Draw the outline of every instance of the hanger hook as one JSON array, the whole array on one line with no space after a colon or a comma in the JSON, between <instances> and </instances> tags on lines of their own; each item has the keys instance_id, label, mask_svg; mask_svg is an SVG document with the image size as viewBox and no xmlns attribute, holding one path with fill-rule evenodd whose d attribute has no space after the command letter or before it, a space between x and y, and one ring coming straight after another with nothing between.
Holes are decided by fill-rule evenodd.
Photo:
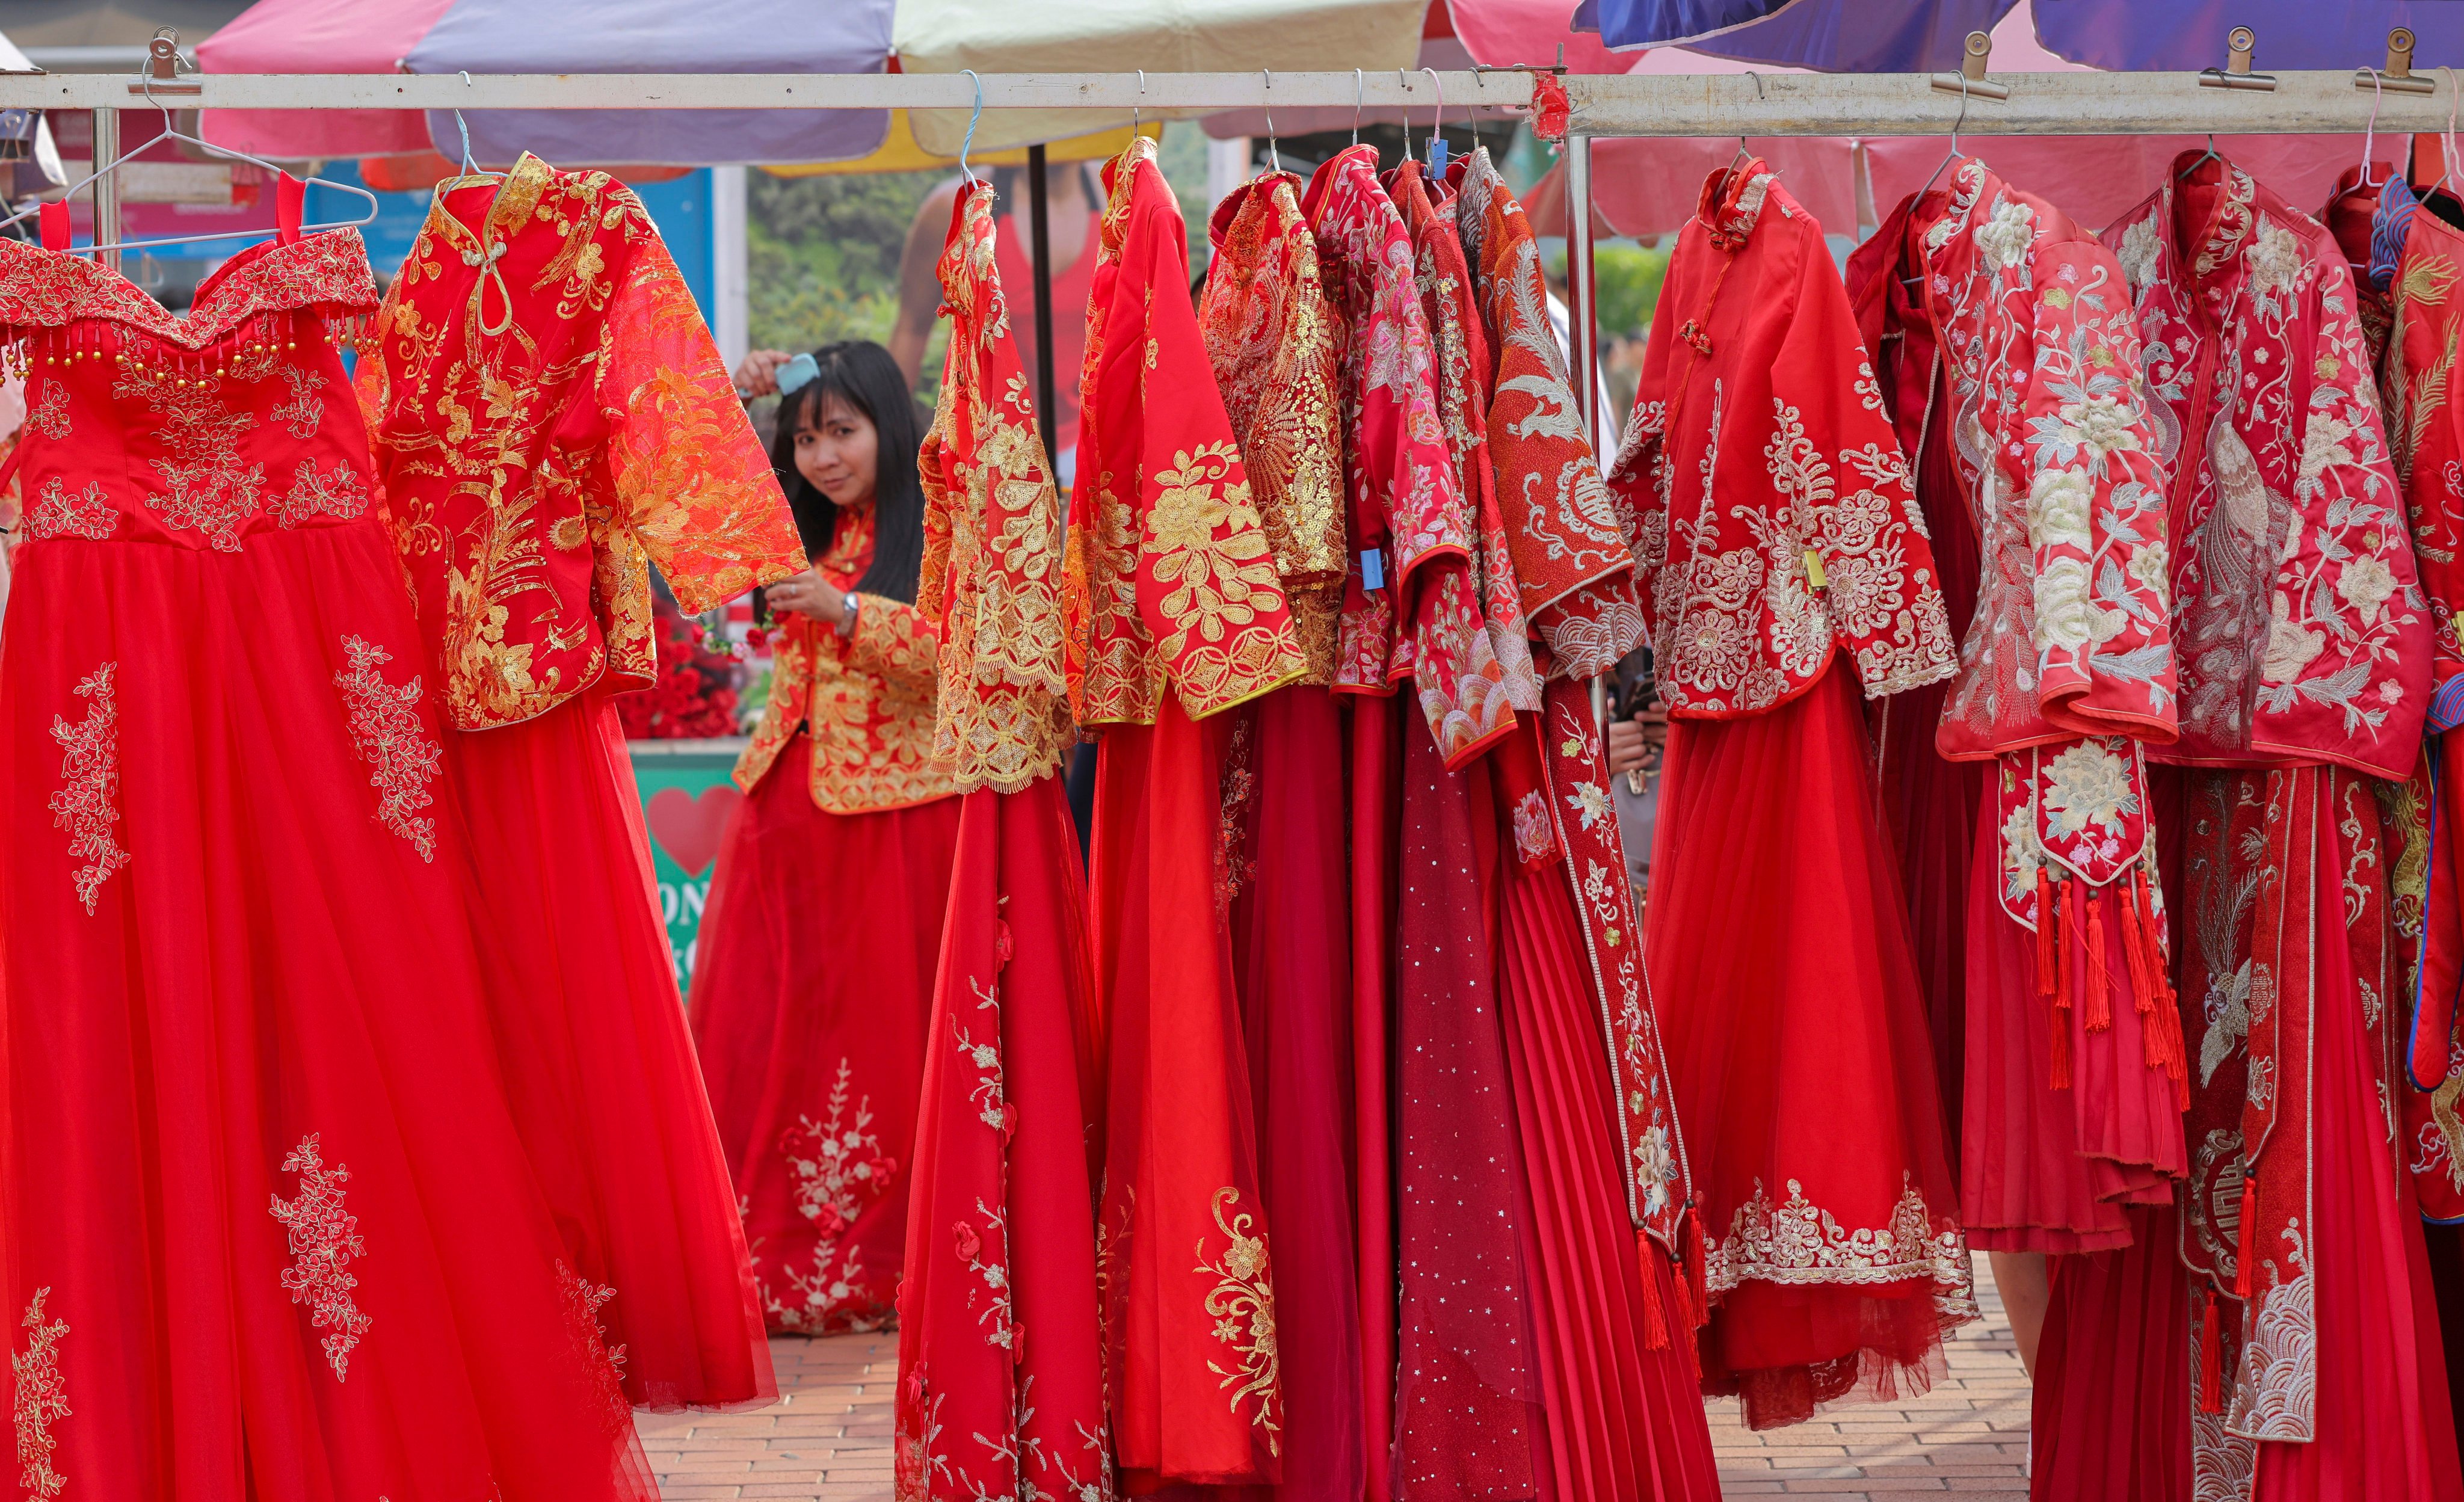
<instances>
[{"instance_id":1,"label":"hanger hook","mask_svg":"<svg viewBox=\"0 0 2464 1502\"><path fill-rule=\"evenodd\" d=\"M460 108L456 107L453 113L460 138L462 173L467 176L475 175L476 171L467 122ZM473 86L467 70L460 70L460 76L467 88Z\"/></svg>"},{"instance_id":2,"label":"hanger hook","mask_svg":"<svg viewBox=\"0 0 2464 1502\"><path fill-rule=\"evenodd\" d=\"M2369 177L2370 160L2374 146L2375 126L2383 100L2383 86L2384 75L2378 67L2370 67L2366 71L2370 74L2373 87L2373 103L2365 127L2365 142L2360 165L2359 186L2363 188L2372 187Z\"/></svg>"},{"instance_id":3,"label":"hanger hook","mask_svg":"<svg viewBox=\"0 0 2464 1502\"><path fill-rule=\"evenodd\" d=\"M1356 146L1359 143L1360 121L1365 91L1365 75L1363 70L1355 67L1355 113L1352 131L1351 144Z\"/></svg>"},{"instance_id":4,"label":"hanger hook","mask_svg":"<svg viewBox=\"0 0 2464 1502\"><path fill-rule=\"evenodd\" d=\"M1432 143L1438 139L1442 127L1442 88L1441 77L1433 68L1424 67L1419 70L1431 77L1435 101L1431 138ZM1408 124L1406 130L1406 150L1408 155Z\"/></svg>"},{"instance_id":5,"label":"hanger hook","mask_svg":"<svg viewBox=\"0 0 2464 1502\"><path fill-rule=\"evenodd\" d=\"M1138 103L1133 102L1133 134L1137 133L1141 126L1140 108ZM1146 81L1144 69L1137 69L1139 98L1141 101L1146 91Z\"/></svg>"},{"instance_id":6,"label":"hanger hook","mask_svg":"<svg viewBox=\"0 0 2464 1502\"><path fill-rule=\"evenodd\" d=\"M972 187L979 182L968 162L974 135L983 108L980 77L973 69L959 70L974 82L975 102L959 155L959 164L962 174Z\"/></svg>"},{"instance_id":7,"label":"hanger hook","mask_svg":"<svg viewBox=\"0 0 2464 1502\"><path fill-rule=\"evenodd\" d=\"M2442 173L2435 188L2446 188L2455 172L2457 102L2460 97L2453 67L2442 65L2441 72L2446 76L2451 100L2450 118L2442 139Z\"/></svg>"},{"instance_id":8,"label":"hanger hook","mask_svg":"<svg viewBox=\"0 0 2464 1502\"><path fill-rule=\"evenodd\" d=\"M1265 121L1268 138L1270 168L1273 172L1281 173L1281 167L1275 129L1271 117L1271 71L1262 67L1263 90L1265 97L1262 102L1262 112Z\"/></svg>"}]
</instances>

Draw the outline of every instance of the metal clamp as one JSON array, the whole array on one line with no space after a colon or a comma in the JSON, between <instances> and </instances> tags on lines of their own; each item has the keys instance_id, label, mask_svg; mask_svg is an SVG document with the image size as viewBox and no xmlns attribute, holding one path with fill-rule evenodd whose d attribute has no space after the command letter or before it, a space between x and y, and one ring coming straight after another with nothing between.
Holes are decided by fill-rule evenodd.
<instances>
[{"instance_id":1,"label":"metal clamp","mask_svg":"<svg viewBox=\"0 0 2464 1502\"><path fill-rule=\"evenodd\" d=\"M2398 26L2388 33L2386 66L2373 80L2373 69L2357 69L2353 79L2355 88L2381 88L2385 90L2427 95L2436 93L2435 79L2411 74L2410 67L2416 40L2413 31Z\"/></svg>"},{"instance_id":2,"label":"metal clamp","mask_svg":"<svg viewBox=\"0 0 2464 1502\"><path fill-rule=\"evenodd\" d=\"M140 81L128 84L128 93L153 97L166 95L195 95L203 93L201 83L176 81L183 61L178 53L176 29L165 27L160 29L148 44L146 63L140 68Z\"/></svg>"},{"instance_id":3,"label":"metal clamp","mask_svg":"<svg viewBox=\"0 0 2464 1502\"><path fill-rule=\"evenodd\" d=\"M2199 86L2245 90L2271 91L2276 90L2277 81L2274 75L2255 73L2251 69L2252 55L2255 46L2255 33L2249 26L2234 27L2228 37L2229 61L2226 67L2204 69L2198 76Z\"/></svg>"},{"instance_id":4,"label":"metal clamp","mask_svg":"<svg viewBox=\"0 0 2464 1502\"><path fill-rule=\"evenodd\" d=\"M1935 74L1930 80L1932 89L1947 93L1958 93L1968 97L2001 100L2010 98L2009 86L1987 80L1987 71L1991 44L1989 34L1979 30L1967 34L1959 74Z\"/></svg>"}]
</instances>

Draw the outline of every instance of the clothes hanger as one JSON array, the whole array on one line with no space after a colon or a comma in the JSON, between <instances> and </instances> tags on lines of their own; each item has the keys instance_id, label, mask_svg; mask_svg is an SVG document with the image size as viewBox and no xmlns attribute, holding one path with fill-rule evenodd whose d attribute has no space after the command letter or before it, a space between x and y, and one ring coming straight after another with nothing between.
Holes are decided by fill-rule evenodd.
<instances>
[{"instance_id":1,"label":"clothes hanger","mask_svg":"<svg viewBox=\"0 0 2464 1502\"><path fill-rule=\"evenodd\" d=\"M2443 65L2440 71L2446 75L2451 100L2450 119L2442 138L2442 174L2431 190L2453 193L2452 183L2456 167L2456 151L2457 84L2453 68Z\"/></svg>"},{"instance_id":2,"label":"clothes hanger","mask_svg":"<svg viewBox=\"0 0 2464 1502\"><path fill-rule=\"evenodd\" d=\"M1355 68L1355 112L1351 134L1351 144L1356 146L1359 143L1360 123L1365 85L1365 76L1362 69Z\"/></svg>"},{"instance_id":3,"label":"clothes hanger","mask_svg":"<svg viewBox=\"0 0 2464 1502\"><path fill-rule=\"evenodd\" d=\"M2222 161L2221 155L2214 146L2213 135L2211 131L2206 137L2206 147L2202 154L2174 174L2174 181L2183 181L2210 160Z\"/></svg>"},{"instance_id":4,"label":"clothes hanger","mask_svg":"<svg viewBox=\"0 0 2464 1502\"><path fill-rule=\"evenodd\" d=\"M1133 135L1138 133L1141 125L1140 103L1133 100ZM1146 82L1144 69L1137 69L1139 100L1141 101L1146 91Z\"/></svg>"},{"instance_id":5,"label":"clothes hanger","mask_svg":"<svg viewBox=\"0 0 2464 1502\"><path fill-rule=\"evenodd\" d=\"M1270 170L1275 173L1282 173L1275 130L1271 118L1271 71L1261 68L1265 98L1262 102L1262 110L1266 125L1268 140Z\"/></svg>"},{"instance_id":6,"label":"clothes hanger","mask_svg":"<svg viewBox=\"0 0 2464 1502\"><path fill-rule=\"evenodd\" d=\"M961 72L974 82L975 101L969 123L962 142L958 162L962 175L971 188L981 182L974 172L968 161L974 135L983 108L980 78L975 70L962 68ZM1135 118L1133 109L1133 125Z\"/></svg>"},{"instance_id":7,"label":"clothes hanger","mask_svg":"<svg viewBox=\"0 0 2464 1502\"><path fill-rule=\"evenodd\" d=\"M2374 144L2375 123L2383 101L2385 75L2378 68L2368 68L2373 85L2373 103L2366 125L2357 186L2363 188L2383 187L2386 180L2374 184L2369 177L2370 159Z\"/></svg>"},{"instance_id":8,"label":"clothes hanger","mask_svg":"<svg viewBox=\"0 0 2464 1502\"><path fill-rule=\"evenodd\" d=\"M1419 70L1431 77L1435 99L1432 127L1426 149L1429 171L1433 177L1442 177L1446 170L1448 148L1442 137L1442 102L1441 80L1436 70L1425 67ZM1406 147L1408 152L1408 123L1406 129Z\"/></svg>"},{"instance_id":9,"label":"clothes hanger","mask_svg":"<svg viewBox=\"0 0 2464 1502\"><path fill-rule=\"evenodd\" d=\"M170 106L152 95L152 70L141 64L138 79L146 100L161 112L164 126L158 135L126 151L64 190L61 201L66 202L147 149L166 140L188 144L216 157L256 166L282 178L291 175L275 163L231 148L224 147L175 128ZM95 244L67 254L90 254L100 249L127 250L233 239L262 239L263 229L162 236L143 240L102 242L99 232ZM317 176L297 181L349 192L366 201L367 211L357 219L300 226L302 232L365 226L377 219L381 202L366 188ZM149 58L177 62L176 40L165 29L149 43ZM43 206L36 204L0 220L1 230L35 215Z\"/></svg>"},{"instance_id":10,"label":"clothes hanger","mask_svg":"<svg viewBox=\"0 0 2464 1502\"><path fill-rule=\"evenodd\" d=\"M1734 172L1750 155L1747 137L1741 133L1738 149L1727 170ZM1763 87L1759 74L1748 69L1745 76L1752 79L1756 90L1758 102L1764 99Z\"/></svg>"},{"instance_id":11,"label":"clothes hanger","mask_svg":"<svg viewBox=\"0 0 2464 1502\"><path fill-rule=\"evenodd\" d=\"M1969 107L1969 95L1964 72L1960 77L1961 106L1950 132L1948 151L1916 196L1920 199L1930 190L1941 175L1961 154L1959 133Z\"/></svg>"}]
</instances>

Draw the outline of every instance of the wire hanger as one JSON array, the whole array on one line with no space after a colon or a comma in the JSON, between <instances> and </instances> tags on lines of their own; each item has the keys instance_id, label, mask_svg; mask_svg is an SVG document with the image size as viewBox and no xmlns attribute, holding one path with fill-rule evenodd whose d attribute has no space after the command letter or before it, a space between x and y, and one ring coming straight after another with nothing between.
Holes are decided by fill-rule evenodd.
<instances>
[{"instance_id":1,"label":"wire hanger","mask_svg":"<svg viewBox=\"0 0 2464 1502\"><path fill-rule=\"evenodd\" d=\"M2222 161L2221 155L2215 148L2213 133L2207 133L2205 149L2201 155L2187 165L2175 174L2175 181L2186 180L2189 175L2210 161Z\"/></svg>"},{"instance_id":2,"label":"wire hanger","mask_svg":"<svg viewBox=\"0 0 2464 1502\"><path fill-rule=\"evenodd\" d=\"M1265 99L1262 102L1262 113L1265 118L1268 140L1270 170L1279 174L1282 170L1277 144L1275 128L1271 117L1271 71L1262 68Z\"/></svg>"},{"instance_id":3,"label":"wire hanger","mask_svg":"<svg viewBox=\"0 0 2464 1502\"><path fill-rule=\"evenodd\" d=\"M65 202L148 149L165 141L184 142L221 159L248 163L281 177L289 175L278 165L175 129L170 106L153 96L153 70L141 63L138 77L146 101L162 113L164 129L156 136L125 151L64 190L61 201ZM261 239L267 233L263 229L163 236L143 240L103 242L101 232L106 227L98 224L94 244L70 254L92 254L99 249L139 250L159 246L235 239ZM351 193L366 201L368 210L358 219L301 226L301 232L365 226L377 218L381 205L375 194L362 186L311 176L303 182ZM149 44L149 60L177 65L176 32L164 27ZM42 206L38 204L0 220L0 230L34 215Z\"/></svg>"},{"instance_id":4,"label":"wire hanger","mask_svg":"<svg viewBox=\"0 0 2464 1502\"><path fill-rule=\"evenodd\" d=\"M1750 153L1746 135L1740 134L1738 150L1728 166L1728 170L1733 171L1747 160ZM1764 99L1763 86L1759 74L1751 70L1747 70L1745 76L1754 80L1758 102Z\"/></svg>"},{"instance_id":5,"label":"wire hanger","mask_svg":"<svg viewBox=\"0 0 2464 1502\"><path fill-rule=\"evenodd\" d=\"M1140 103L1133 100L1132 128L1133 135L1141 129ZM1137 69L1139 99L1141 102L1146 90L1146 81L1144 69Z\"/></svg>"},{"instance_id":6,"label":"wire hanger","mask_svg":"<svg viewBox=\"0 0 2464 1502\"><path fill-rule=\"evenodd\" d=\"M1959 132L1968 110L1969 96L1964 72L1960 77L1961 106L1950 132L1948 151L1918 193L1919 200L1930 190L1943 172L1961 155Z\"/></svg>"},{"instance_id":7,"label":"wire hanger","mask_svg":"<svg viewBox=\"0 0 2464 1502\"><path fill-rule=\"evenodd\" d=\"M1365 76L1363 70L1355 68L1355 112L1351 134L1351 144L1356 146L1359 143L1360 124L1365 88Z\"/></svg>"},{"instance_id":8,"label":"wire hanger","mask_svg":"<svg viewBox=\"0 0 2464 1502\"><path fill-rule=\"evenodd\" d=\"M958 165L965 179L972 188L979 183L968 161L974 135L983 108L980 77L972 69L959 70L974 82L975 103L958 156Z\"/></svg>"},{"instance_id":9,"label":"wire hanger","mask_svg":"<svg viewBox=\"0 0 2464 1502\"><path fill-rule=\"evenodd\" d=\"M484 178L502 181L505 174L483 170L475 164L468 125L461 110L457 106L452 112L459 135L461 147L461 175L465 178ZM472 86L468 70L459 70L460 76L466 86Z\"/></svg>"},{"instance_id":10,"label":"wire hanger","mask_svg":"<svg viewBox=\"0 0 2464 1502\"><path fill-rule=\"evenodd\" d=\"M1442 137L1442 81L1435 69L1425 67L1419 70L1431 78L1435 101L1431 132L1426 150L1430 174L1442 177L1446 169L1447 148ZM1408 154L1408 120L1407 116L1405 147Z\"/></svg>"},{"instance_id":11,"label":"wire hanger","mask_svg":"<svg viewBox=\"0 0 2464 1502\"><path fill-rule=\"evenodd\" d=\"M2446 190L2453 194L2452 181L2456 169L2456 125L2458 94L2454 69L2442 65L2441 72L2446 75L2451 100L2450 118L2442 139L2442 173L2431 191Z\"/></svg>"},{"instance_id":12,"label":"wire hanger","mask_svg":"<svg viewBox=\"0 0 2464 1502\"><path fill-rule=\"evenodd\" d=\"M2367 68L2373 83L2373 101L2365 131L2359 170L2358 187L2364 188L2382 187L2385 180L2374 184L2369 177L2370 160L2374 144L2375 126L2383 100L2385 74L2378 68Z\"/></svg>"}]
</instances>

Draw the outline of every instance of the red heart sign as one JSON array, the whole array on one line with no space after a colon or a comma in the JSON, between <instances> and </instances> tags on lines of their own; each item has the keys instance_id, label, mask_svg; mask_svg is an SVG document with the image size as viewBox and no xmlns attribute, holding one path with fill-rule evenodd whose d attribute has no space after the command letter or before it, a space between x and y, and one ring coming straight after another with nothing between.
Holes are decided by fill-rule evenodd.
<instances>
[{"instance_id":1,"label":"red heart sign","mask_svg":"<svg viewBox=\"0 0 2464 1502\"><path fill-rule=\"evenodd\" d=\"M647 803L647 822L654 840L690 877L700 877L714 863L731 817L743 799L737 787L724 783L704 789L697 797L677 786L660 789Z\"/></svg>"}]
</instances>

